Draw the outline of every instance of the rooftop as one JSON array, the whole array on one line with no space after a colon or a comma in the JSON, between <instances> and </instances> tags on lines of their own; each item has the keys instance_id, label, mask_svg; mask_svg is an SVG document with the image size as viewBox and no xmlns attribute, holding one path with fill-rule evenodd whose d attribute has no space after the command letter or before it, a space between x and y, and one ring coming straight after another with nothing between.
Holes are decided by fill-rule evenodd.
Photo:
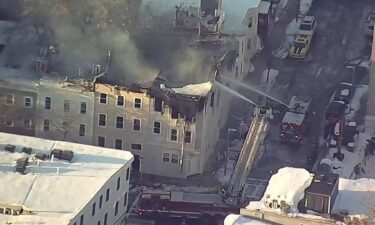
<instances>
[{"instance_id":1,"label":"rooftop","mask_svg":"<svg viewBox=\"0 0 375 225\"><path fill-rule=\"evenodd\" d=\"M4 214L0 214L0 224L4 224L9 221L14 222L20 222L30 224L51 224L58 225L62 224L66 225L91 199L100 189L111 176L127 163L131 163L133 156L130 152L72 143L48 140L37 138L1 133L0 138L0 185L0 204L22 205L34 213L10 217ZM53 160L35 160L34 154L39 153L49 154L54 149L70 150L74 152L74 156L70 162L56 158ZM15 161L29 156L28 164L25 171L25 176L15 171ZM16 146L15 152L4 151L5 146L9 144ZM27 147L32 148L32 155L22 152L22 147Z\"/></svg>"},{"instance_id":2,"label":"rooftop","mask_svg":"<svg viewBox=\"0 0 375 225\"><path fill-rule=\"evenodd\" d=\"M335 186L339 178L340 177L336 174L329 174L328 176L316 175L315 175L313 180L311 184L306 190L306 192L320 195L329 196L333 193L334 189Z\"/></svg>"}]
</instances>

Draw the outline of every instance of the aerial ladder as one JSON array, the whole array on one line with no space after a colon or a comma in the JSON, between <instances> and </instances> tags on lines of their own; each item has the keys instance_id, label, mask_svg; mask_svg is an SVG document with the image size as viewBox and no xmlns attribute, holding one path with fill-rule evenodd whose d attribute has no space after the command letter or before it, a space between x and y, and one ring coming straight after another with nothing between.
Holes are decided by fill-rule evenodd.
<instances>
[{"instance_id":1,"label":"aerial ladder","mask_svg":"<svg viewBox=\"0 0 375 225\"><path fill-rule=\"evenodd\" d=\"M269 125L269 119L272 119L272 109L269 104L261 106L256 106L254 112L254 118L251 123L248 133L246 137L243 145L237 162L235 168L228 185L221 190L221 194L223 195L224 202L232 206L237 206L242 204L244 195L243 194L243 190L245 186L246 178L248 176L249 172L254 165L259 155L260 146L263 142L268 131Z\"/></svg>"}]
</instances>

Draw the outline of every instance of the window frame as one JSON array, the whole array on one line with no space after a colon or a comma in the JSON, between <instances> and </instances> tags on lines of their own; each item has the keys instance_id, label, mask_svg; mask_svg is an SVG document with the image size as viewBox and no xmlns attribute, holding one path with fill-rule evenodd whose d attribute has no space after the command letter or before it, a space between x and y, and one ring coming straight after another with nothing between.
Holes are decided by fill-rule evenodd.
<instances>
[{"instance_id":1,"label":"window frame","mask_svg":"<svg viewBox=\"0 0 375 225\"><path fill-rule=\"evenodd\" d=\"M142 123L141 119L137 118L133 118L132 131L137 132L141 132L142 128L142 126L141 128ZM135 130L134 128L135 126L135 121L138 120L139 122L139 130Z\"/></svg>"},{"instance_id":2,"label":"window frame","mask_svg":"<svg viewBox=\"0 0 375 225\"><path fill-rule=\"evenodd\" d=\"M118 129L124 129L124 127L125 117L123 116L116 116L115 123L115 128ZM122 122L120 122L122 123L118 122L118 118L122 118ZM121 124L121 127L118 127L118 124Z\"/></svg>"},{"instance_id":3,"label":"window frame","mask_svg":"<svg viewBox=\"0 0 375 225\"><path fill-rule=\"evenodd\" d=\"M162 163L170 163L170 156L171 154L167 152L163 152L162 155ZM168 159L168 161L163 160L165 159ZM168 157L165 157L165 155L168 155Z\"/></svg>"},{"instance_id":4,"label":"window frame","mask_svg":"<svg viewBox=\"0 0 375 225\"><path fill-rule=\"evenodd\" d=\"M117 180L116 188L117 192L121 187L121 177L119 176Z\"/></svg>"},{"instance_id":5,"label":"window frame","mask_svg":"<svg viewBox=\"0 0 375 225\"><path fill-rule=\"evenodd\" d=\"M172 128L171 130L170 128L170 138L169 136L170 140L170 141L174 142L178 142L178 132L179 134L178 129L176 129ZM176 131L175 138L176 136L176 140L174 140L173 141L172 136L175 136L171 133L175 130Z\"/></svg>"},{"instance_id":6,"label":"window frame","mask_svg":"<svg viewBox=\"0 0 375 225\"><path fill-rule=\"evenodd\" d=\"M32 119L24 118L23 118L22 122L23 120L23 126L22 127L26 129L31 129L32 127ZM25 120L28 120L29 121L29 125L27 128L25 125Z\"/></svg>"},{"instance_id":7,"label":"window frame","mask_svg":"<svg viewBox=\"0 0 375 225\"><path fill-rule=\"evenodd\" d=\"M33 106L33 97L29 96L24 96L24 107L27 108L32 108ZM26 99L30 99L30 106L27 106L26 103Z\"/></svg>"},{"instance_id":8,"label":"window frame","mask_svg":"<svg viewBox=\"0 0 375 225\"><path fill-rule=\"evenodd\" d=\"M125 107L125 96L123 95L116 95L116 106L119 107ZM117 104L119 103L119 97L120 97L124 98L122 100L122 105Z\"/></svg>"},{"instance_id":9,"label":"window frame","mask_svg":"<svg viewBox=\"0 0 375 225\"><path fill-rule=\"evenodd\" d=\"M97 142L99 147L105 147L106 145L106 137L104 136L98 136L97 138ZM99 142L100 138L103 138L104 142L103 141L103 145L104 146L100 145L100 140Z\"/></svg>"},{"instance_id":10,"label":"window frame","mask_svg":"<svg viewBox=\"0 0 375 225\"><path fill-rule=\"evenodd\" d=\"M96 212L96 203L95 201L92 205L92 216L94 216Z\"/></svg>"},{"instance_id":11,"label":"window frame","mask_svg":"<svg viewBox=\"0 0 375 225\"><path fill-rule=\"evenodd\" d=\"M106 202L108 202L110 198L110 188L108 187L106 191Z\"/></svg>"},{"instance_id":12,"label":"window frame","mask_svg":"<svg viewBox=\"0 0 375 225\"><path fill-rule=\"evenodd\" d=\"M87 114L87 103L85 102L80 102L80 114ZM84 108L83 106L84 104Z\"/></svg>"},{"instance_id":13,"label":"window frame","mask_svg":"<svg viewBox=\"0 0 375 225\"><path fill-rule=\"evenodd\" d=\"M63 104L64 108L64 112L66 113L70 112L70 100L64 100L64 106Z\"/></svg>"},{"instance_id":14,"label":"window frame","mask_svg":"<svg viewBox=\"0 0 375 225\"><path fill-rule=\"evenodd\" d=\"M142 98L134 97L133 102L133 108L142 109L143 105L142 104ZM138 103L136 103L136 99L137 101L139 98L140 102ZM135 106L138 104L139 104L139 107Z\"/></svg>"},{"instance_id":15,"label":"window frame","mask_svg":"<svg viewBox=\"0 0 375 225\"><path fill-rule=\"evenodd\" d=\"M143 147L142 144L136 143L131 143L130 146L131 150L142 151ZM140 149L134 148L133 149L133 145L136 146L140 146Z\"/></svg>"},{"instance_id":16,"label":"window frame","mask_svg":"<svg viewBox=\"0 0 375 225\"><path fill-rule=\"evenodd\" d=\"M162 125L163 124L159 121L154 121L153 124L153 134L156 134L161 135ZM157 123L159 124L159 127L155 127L156 122ZM159 129L159 132L155 132L155 129Z\"/></svg>"},{"instance_id":17,"label":"window frame","mask_svg":"<svg viewBox=\"0 0 375 225\"><path fill-rule=\"evenodd\" d=\"M99 113L98 116L98 127L101 127L106 128L107 122L107 114L105 113ZM104 125L100 125L100 120L101 122L100 117L102 115L104 115L105 119L104 122L105 120Z\"/></svg>"},{"instance_id":18,"label":"window frame","mask_svg":"<svg viewBox=\"0 0 375 225\"><path fill-rule=\"evenodd\" d=\"M108 99L109 101L108 94L109 93L104 93L100 92L99 95L99 104L108 104ZM105 102L102 102L102 98L103 100L102 95L105 95Z\"/></svg>"},{"instance_id":19,"label":"window frame","mask_svg":"<svg viewBox=\"0 0 375 225\"><path fill-rule=\"evenodd\" d=\"M122 150L123 148L123 140L118 138L115 138L114 143L114 148L118 150ZM117 148L118 141L117 143L118 140L121 141L121 148Z\"/></svg>"},{"instance_id":20,"label":"window frame","mask_svg":"<svg viewBox=\"0 0 375 225\"><path fill-rule=\"evenodd\" d=\"M119 211L119 201L116 201L114 205L114 216L117 216Z\"/></svg>"},{"instance_id":21,"label":"window frame","mask_svg":"<svg viewBox=\"0 0 375 225\"><path fill-rule=\"evenodd\" d=\"M13 94L5 94L4 104L7 105L14 105L15 103L15 95ZM12 99L11 103L8 103L8 96L11 96L11 101Z\"/></svg>"},{"instance_id":22,"label":"window frame","mask_svg":"<svg viewBox=\"0 0 375 225\"><path fill-rule=\"evenodd\" d=\"M85 124L79 124L79 135L80 137L84 137L86 133L86 128ZM83 135L81 135L82 133L81 134L82 129L81 129L83 126Z\"/></svg>"},{"instance_id":23,"label":"window frame","mask_svg":"<svg viewBox=\"0 0 375 225\"><path fill-rule=\"evenodd\" d=\"M50 120L46 119L44 119L43 122L43 131L47 132L50 131Z\"/></svg>"},{"instance_id":24,"label":"window frame","mask_svg":"<svg viewBox=\"0 0 375 225\"><path fill-rule=\"evenodd\" d=\"M174 164L178 164L179 160L179 155L177 154L171 154L170 162ZM174 158L173 156L177 156L177 159L174 159ZM174 160L176 161L174 163Z\"/></svg>"},{"instance_id":25,"label":"window frame","mask_svg":"<svg viewBox=\"0 0 375 225\"><path fill-rule=\"evenodd\" d=\"M52 99L53 98L49 97L46 96L44 100L44 109L47 110L51 110L52 104Z\"/></svg>"},{"instance_id":26,"label":"window frame","mask_svg":"<svg viewBox=\"0 0 375 225\"><path fill-rule=\"evenodd\" d=\"M184 143L188 144L192 143L192 133L193 135L192 131L185 131L184 138ZM190 133L190 135L188 136L187 135L187 133ZM187 138L188 137L190 137L188 139L190 141L187 141Z\"/></svg>"}]
</instances>

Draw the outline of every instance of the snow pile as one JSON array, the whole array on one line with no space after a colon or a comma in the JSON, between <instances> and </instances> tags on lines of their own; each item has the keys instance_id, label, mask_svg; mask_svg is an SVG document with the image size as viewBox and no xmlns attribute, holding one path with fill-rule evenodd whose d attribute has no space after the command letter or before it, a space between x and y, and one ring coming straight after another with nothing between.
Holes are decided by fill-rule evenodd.
<instances>
[{"instance_id":1,"label":"snow pile","mask_svg":"<svg viewBox=\"0 0 375 225\"><path fill-rule=\"evenodd\" d=\"M340 178L339 183L339 192L333 208L333 212L337 213L345 211L350 215L348 216L356 217L375 216L375 179L367 179L365 178L357 180L352 180Z\"/></svg>"},{"instance_id":2,"label":"snow pile","mask_svg":"<svg viewBox=\"0 0 375 225\"><path fill-rule=\"evenodd\" d=\"M225 218L224 223L224 225L270 225L270 224L265 222L259 221L244 217L244 216L232 214L230 214Z\"/></svg>"},{"instance_id":3,"label":"snow pile","mask_svg":"<svg viewBox=\"0 0 375 225\"><path fill-rule=\"evenodd\" d=\"M279 205L281 205L281 201L285 201L289 207L291 213L297 213L298 211L297 207L299 202L304 196L304 192L307 187L309 187L313 179L313 177L307 170L299 168L284 167L284 168L279 169L277 173L271 177L263 198L261 199L261 203L267 207L272 206L272 203L275 199ZM282 208L278 207L271 209L279 212Z\"/></svg>"},{"instance_id":4,"label":"snow pile","mask_svg":"<svg viewBox=\"0 0 375 225\"><path fill-rule=\"evenodd\" d=\"M361 85L355 89L355 92L351 101L350 106L351 109L349 114L346 115L346 119L349 120L353 119L353 116L354 118L356 112L360 109L361 103L361 101L362 97L366 95L368 91L368 85Z\"/></svg>"},{"instance_id":5,"label":"snow pile","mask_svg":"<svg viewBox=\"0 0 375 225\"><path fill-rule=\"evenodd\" d=\"M307 15L310 9L313 2L313 0L300 0L299 10L299 14L304 16Z\"/></svg>"},{"instance_id":6,"label":"snow pile","mask_svg":"<svg viewBox=\"0 0 375 225\"><path fill-rule=\"evenodd\" d=\"M194 84L190 84L180 88L172 88L172 91L176 92L174 93L189 95L202 96L206 96L208 93L212 88L212 83L210 82L205 82L207 83Z\"/></svg>"}]
</instances>

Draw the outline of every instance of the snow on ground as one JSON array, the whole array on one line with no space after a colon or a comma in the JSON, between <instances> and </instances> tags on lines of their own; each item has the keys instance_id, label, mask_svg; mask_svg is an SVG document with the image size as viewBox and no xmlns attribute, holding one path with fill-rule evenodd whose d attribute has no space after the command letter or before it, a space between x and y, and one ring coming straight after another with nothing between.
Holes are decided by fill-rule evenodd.
<instances>
[{"instance_id":1,"label":"snow on ground","mask_svg":"<svg viewBox=\"0 0 375 225\"><path fill-rule=\"evenodd\" d=\"M301 21L299 20L293 19L287 26L285 32L287 45L288 43L289 45L293 42L296 35L297 35L298 31Z\"/></svg>"},{"instance_id":2,"label":"snow on ground","mask_svg":"<svg viewBox=\"0 0 375 225\"><path fill-rule=\"evenodd\" d=\"M368 178L375 179L375 155L368 155L365 160L363 166L364 172L359 175L358 177L361 178Z\"/></svg>"},{"instance_id":3,"label":"snow on ground","mask_svg":"<svg viewBox=\"0 0 375 225\"><path fill-rule=\"evenodd\" d=\"M312 183L313 177L307 170L299 168L284 167L284 168L279 169L277 173L273 175L269 181L269 183L263 197L260 201L261 205L257 204L249 204L246 208L255 210L259 205L261 210L264 206L269 207L275 199L277 200L279 205L281 205L281 201L285 201L289 205L291 213L298 213L298 203L304 196L304 192L307 187ZM271 209L277 212L280 212L280 208L275 209Z\"/></svg>"},{"instance_id":4,"label":"snow on ground","mask_svg":"<svg viewBox=\"0 0 375 225\"><path fill-rule=\"evenodd\" d=\"M270 225L270 224L265 222L259 221L244 217L244 216L232 214L230 214L225 218L224 223L224 225Z\"/></svg>"},{"instance_id":5,"label":"snow on ground","mask_svg":"<svg viewBox=\"0 0 375 225\"><path fill-rule=\"evenodd\" d=\"M57 225L64 224L68 224L97 193L108 180L121 168L127 163L130 163L133 157L132 153L125 151L117 151L106 148L65 142L47 140L43 139L10 134L0 133L0 149L4 149L4 145L11 144L16 146L16 153L12 153L4 151L0 151L0 185L0 203L11 204L19 204L31 209L36 214L10 217L4 214L0 214L0 224L4 224L8 222L23 224L52 224ZM28 155L21 152L23 147L31 147L34 155L34 153L41 153L50 154L51 149L68 149L74 151L74 156L71 162L56 159L37 162ZM30 157L28 165L25 170L27 174L23 175L14 172L15 161L23 157Z\"/></svg>"},{"instance_id":6,"label":"snow on ground","mask_svg":"<svg viewBox=\"0 0 375 225\"><path fill-rule=\"evenodd\" d=\"M276 78L279 74L279 71L274 69L270 69L270 70L267 69L263 71L261 81L261 87L265 89L268 94L271 88L275 83L276 82ZM268 83L267 80L267 76L268 78Z\"/></svg>"},{"instance_id":7,"label":"snow on ground","mask_svg":"<svg viewBox=\"0 0 375 225\"><path fill-rule=\"evenodd\" d=\"M299 14L302 15L307 15L310 9L313 2L313 0L300 0L299 10Z\"/></svg>"},{"instance_id":8,"label":"snow on ground","mask_svg":"<svg viewBox=\"0 0 375 225\"><path fill-rule=\"evenodd\" d=\"M215 175L215 178L220 181L220 182L224 184L229 182L234 170L236 162L235 160L228 160L227 164L226 175L225 172L225 165L218 170Z\"/></svg>"},{"instance_id":9,"label":"snow on ground","mask_svg":"<svg viewBox=\"0 0 375 225\"><path fill-rule=\"evenodd\" d=\"M346 210L350 216L363 217L366 215L369 216L375 216L375 179L370 179L364 178L356 180L352 180L340 178L339 183L339 192L332 211L334 212L338 212Z\"/></svg>"},{"instance_id":10,"label":"snow on ground","mask_svg":"<svg viewBox=\"0 0 375 225\"><path fill-rule=\"evenodd\" d=\"M354 118L356 112L360 109L361 101L362 97L366 95L368 91L368 85L359 85L355 90L355 92L351 101L350 106L351 109L349 114L346 115L346 119L349 120L353 119L353 116Z\"/></svg>"},{"instance_id":11,"label":"snow on ground","mask_svg":"<svg viewBox=\"0 0 375 225\"><path fill-rule=\"evenodd\" d=\"M179 94L193 95L200 96L206 96L208 93L212 88L212 83L210 82L205 82L207 83L194 84L190 84L180 88L172 88L172 91Z\"/></svg>"}]
</instances>

